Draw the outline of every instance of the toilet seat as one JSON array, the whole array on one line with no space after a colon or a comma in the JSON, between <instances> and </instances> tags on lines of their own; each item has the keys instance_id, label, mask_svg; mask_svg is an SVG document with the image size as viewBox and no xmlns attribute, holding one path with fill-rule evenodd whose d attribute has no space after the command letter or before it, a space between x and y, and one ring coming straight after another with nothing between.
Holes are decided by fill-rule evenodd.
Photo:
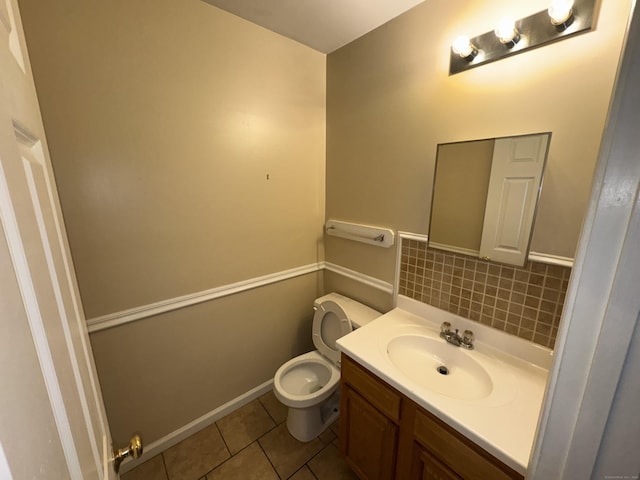
<instances>
[{"instance_id":1,"label":"toilet seat","mask_svg":"<svg viewBox=\"0 0 640 480\"><path fill-rule=\"evenodd\" d=\"M316 350L293 358L280 367L274 377L274 390L277 398L284 404L290 407L305 408L319 404L331 395L337 389L340 378L339 362L341 354L336 345L338 339L352 331L352 325L344 310L335 302L330 300L325 300L316 309L313 320L312 331L312 337Z\"/></svg>"},{"instance_id":2,"label":"toilet seat","mask_svg":"<svg viewBox=\"0 0 640 480\"><path fill-rule=\"evenodd\" d=\"M306 408L320 403L331 395L337 389L340 379L340 370L317 351L312 351L289 360L279 368L274 377L274 392L277 398L286 406L298 408ZM306 388L308 383L316 383L317 387L310 391L300 391ZM317 368L322 371L313 371Z\"/></svg>"},{"instance_id":3,"label":"toilet seat","mask_svg":"<svg viewBox=\"0 0 640 480\"><path fill-rule=\"evenodd\" d=\"M339 365L341 354L336 345L338 339L352 331L352 326L351 322L342 308L335 302L330 300L326 300L317 307L313 320L312 333L312 338L315 348L334 365Z\"/></svg>"},{"instance_id":4,"label":"toilet seat","mask_svg":"<svg viewBox=\"0 0 640 480\"><path fill-rule=\"evenodd\" d=\"M336 346L337 340L352 331L352 326L360 327L377 317L381 314L362 304L336 293L330 293L317 299L314 303L315 312L312 324L312 339L316 350L298 356L286 362L276 371L273 382L273 390L277 399L288 408L286 425L289 432L293 437L302 442L307 442L314 439L337 419L339 406L340 364L341 353Z\"/></svg>"}]
</instances>

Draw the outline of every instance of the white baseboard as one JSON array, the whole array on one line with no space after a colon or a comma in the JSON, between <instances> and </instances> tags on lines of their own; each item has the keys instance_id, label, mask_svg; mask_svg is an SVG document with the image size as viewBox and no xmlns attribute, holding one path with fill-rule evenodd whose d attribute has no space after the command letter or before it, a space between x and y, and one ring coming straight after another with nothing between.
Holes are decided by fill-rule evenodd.
<instances>
[{"instance_id":1,"label":"white baseboard","mask_svg":"<svg viewBox=\"0 0 640 480\"><path fill-rule=\"evenodd\" d=\"M180 428L144 447L144 451L143 456L135 460L128 459L122 463L120 473L123 474L131 470L137 466L192 435L215 422L225 416L268 392L273 388L273 379L271 379L224 404Z\"/></svg>"}]
</instances>

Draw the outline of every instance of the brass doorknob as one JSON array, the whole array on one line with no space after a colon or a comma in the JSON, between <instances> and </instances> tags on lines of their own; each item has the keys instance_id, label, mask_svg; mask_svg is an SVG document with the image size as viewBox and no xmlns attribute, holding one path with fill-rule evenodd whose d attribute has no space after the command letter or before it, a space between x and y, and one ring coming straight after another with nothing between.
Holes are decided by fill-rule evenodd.
<instances>
[{"instance_id":1,"label":"brass doorknob","mask_svg":"<svg viewBox=\"0 0 640 480\"><path fill-rule=\"evenodd\" d=\"M113 461L115 472L118 473L120 466L124 459L130 456L134 459L138 458L142 455L143 451L143 445L142 440L140 436L136 434L131 438L128 446L123 448L117 449L114 448L114 456Z\"/></svg>"}]
</instances>

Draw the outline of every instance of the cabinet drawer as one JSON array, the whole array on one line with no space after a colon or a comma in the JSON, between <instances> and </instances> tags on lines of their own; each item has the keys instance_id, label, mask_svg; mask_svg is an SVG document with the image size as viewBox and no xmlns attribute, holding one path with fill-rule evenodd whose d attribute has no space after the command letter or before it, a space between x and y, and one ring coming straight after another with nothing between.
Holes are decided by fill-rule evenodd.
<instances>
[{"instance_id":1,"label":"cabinet drawer","mask_svg":"<svg viewBox=\"0 0 640 480\"><path fill-rule=\"evenodd\" d=\"M418 409L415 419L414 431L415 439L458 474L466 480L523 480L523 476L503 463L447 425L427 412Z\"/></svg>"},{"instance_id":2,"label":"cabinet drawer","mask_svg":"<svg viewBox=\"0 0 640 480\"><path fill-rule=\"evenodd\" d=\"M367 371L345 355L343 353L341 361L341 369L342 381L348 384L363 396L374 406L381 412L394 421L398 422L400 417L401 395L391 387Z\"/></svg>"}]
</instances>

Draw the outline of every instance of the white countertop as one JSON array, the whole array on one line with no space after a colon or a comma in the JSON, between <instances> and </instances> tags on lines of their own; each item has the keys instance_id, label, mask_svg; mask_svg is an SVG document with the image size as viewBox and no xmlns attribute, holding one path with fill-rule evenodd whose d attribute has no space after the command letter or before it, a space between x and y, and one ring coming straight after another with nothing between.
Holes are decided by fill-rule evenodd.
<instances>
[{"instance_id":1,"label":"white countertop","mask_svg":"<svg viewBox=\"0 0 640 480\"><path fill-rule=\"evenodd\" d=\"M337 342L339 349L411 399L515 470L524 475L526 471L534 439L552 357L551 350L494 329L404 297L398 296L398 307L367 325L341 338ZM439 340L440 324L444 321L449 321L453 328L473 330L475 337L475 349L470 351L460 349L462 354L467 355L488 372L492 382L492 392L482 398L472 399L456 398L456 395L445 395L418 383L392 363L387 354L387 342L398 335L418 334Z\"/></svg>"}]
</instances>

